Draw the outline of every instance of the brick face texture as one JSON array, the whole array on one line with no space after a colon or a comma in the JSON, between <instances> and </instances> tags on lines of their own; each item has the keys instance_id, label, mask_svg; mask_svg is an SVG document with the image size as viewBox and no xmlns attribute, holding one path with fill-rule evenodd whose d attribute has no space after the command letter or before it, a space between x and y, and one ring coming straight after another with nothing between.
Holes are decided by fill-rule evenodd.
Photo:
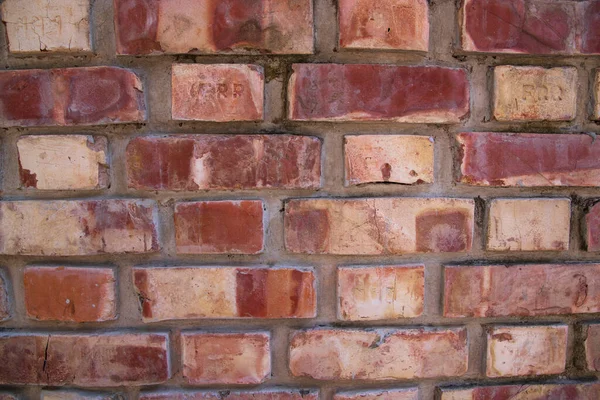
<instances>
[{"instance_id":1,"label":"brick face texture","mask_svg":"<svg viewBox=\"0 0 600 400\"><path fill-rule=\"evenodd\" d=\"M600 179L600 0L0 0L0 400L600 400Z\"/></svg>"}]
</instances>

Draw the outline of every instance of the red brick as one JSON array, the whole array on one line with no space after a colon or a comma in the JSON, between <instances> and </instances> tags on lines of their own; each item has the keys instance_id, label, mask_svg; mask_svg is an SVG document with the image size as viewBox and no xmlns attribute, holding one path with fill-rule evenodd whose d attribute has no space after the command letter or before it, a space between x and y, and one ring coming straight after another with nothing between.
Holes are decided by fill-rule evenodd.
<instances>
[{"instance_id":1,"label":"red brick","mask_svg":"<svg viewBox=\"0 0 600 400\"><path fill-rule=\"evenodd\" d=\"M263 223L263 202L256 200L244 200L240 201L210 201L179 203L175 207L175 231L177 251L182 254L222 254L226 253L239 254L257 254L263 251L264 232Z\"/></svg>"},{"instance_id":2,"label":"red brick","mask_svg":"<svg viewBox=\"0 0 600 400\"><path fill-rule=\"evenodd\" d=\"M592 371L596 371L600 372L600 324L593 324L584 327L585 339L585 344L587 364L588 369Z\"/></svg>"},{"instance_id":3,"label":"red brick","mask_svg":"<svg viewBox=\"0 0 600 400\"><path fill-rule=\"evenodd\" d=\"M88 255L108 253L141 253L156 252L158 248L157 228L155 224L156 204L151 200L120 200L106 199L101 200L8 201L0 203L0 254L17 255L39 255L52 256Z\"/></svg>"},{"instance_id":4,"label":"red brick","mask_svg":"<svg viewBox=\"0 0 600 400\"><path fill-rule=\"evenodd\" d=\"M369 331L318 329L296 333L291 340L289 358L291 374L298 377L306 376L321 380L389 380L460 376L466 373L468 360L467 335L466 329L409 329Z\"/></svg>"},{"instance_id":5,"label":"red brick","mask_svg":"<svg viewBox=\"0 0 600 400\"><path fill-rule=\"evenodd\" d=\"M592 206L585 218L586 231L587 249L589 251L600 251L600 202Z\"/></svg>"},{"instance_id":6,"label":"red brick","mask_svg":"<svg viewBox=\"0 0 600 400\"><path fill-rule=\"evenodd\" d=\"M457 123L469 113L469 85L466 70L438 67L381 65L371 64L294 64L288 90L289 118L293 120L308 121L388 121L422 123Z\"/></svg>"},{"instance_id":7,"label":"red brick","mask_svg":"<svg viewBox=\"0 0 600 400\"><path fill-rule=\"evenodd\" d=\"M462 133L457 136L462 156L460 182L472 185L485 186L600 186L600 142L596 143L593 138L587 135L562 134L478 133Z\"/></svg>"},{"instance_id":8,"label":"red brick","mask_svg":"<svg viewBox=\"0 0 600 400\"><path fill-rule=\"evenodd\" d=\"M428 4L426 0L380 0L376 2L369 0L340 0L339 5L339 26L340 46L344 48L369 49L386 49L428 51L429 31Z\"/></svg>"},{"instance_id":9,"label":"red brick","mask_svg":"<svg viewBox=\"0 0 600 400\"><path fill-rule=\"evenodd\" d=\"M8 283L4 275L0 273L0 321L8 320L11 316L11 303L9 299Z\"/></svg>"},{"instance_id":10,"label":"red brick","mask_svg":"<svg viewBox=\"0 0 600 400\"><path fill-rule=\"evenodd\" d=\"M487 352L487 366L486 373L488 377L501 377L558 374L564 372L566 363L567 340L568 326L564 325L557 325L553 326L517 326L495 327L491 328L488 333Z\"/></svg>"},{"instance_id":11,"label":"red brick","mask_svg":"<svg viewBox=\"0 0 600 400\"><path fill-rule=\"evenodd\" d=\"M59 386L68 385L86 387L101 387L126 385L135 386L165 382L170 376L168 349L168 338L166 334L114 334L8 334L0 335L0 384Z\"/></svg>"},{"instance_id":12,"label":"red brick","mask_svg":"<svg viewBox=\"0 0 600 400\"><path fill-rule=\"evenodd\" d=\"M243 121L256 121L263 120L264 96L264 73L262 67L255 65L227 64L213 64L209 65L195 64L174 64L172 68L172 119L177 120L211 121L218 122Z\"/></svg>"},{"instance_id":13,"label":"red brick","mask_svg":"<svg viewBox=\"0 0 600 400\"><path fill-rule=\"evenodd\" d=\"M582 41L581 52L588 54L600 54L600 2L596 1L586 1L580 6L583 10L581 19L577 21L582 30Z\"/></svg>"},{"instance_id":14,"label":"red brick","mask_svg":"<svg viewBox=\"0 0 600 400\"><path fill-rule=\"evenodd\" d=\"M453 252L462 252L471 250L473 227L474 201L467 199L428 198L373 198L351 199L328 199L299 199L287 201L285 208L285 246L288 251L296 253L321 254L342 254L351 255Z\"/></svg>"},{"instance_id":15,"label":"red brick","mask_svg":"<svg viewBox=\"0 0 600 400\"><path fill-rule=\"evenodd\" d=\"M442 390L441 400L484 400L482 399L504 400L598 400L597 396L600 391L600 385L596 383L589 383L585 384L550 384L546 385L530 384L522 384L516 385L477 387L466 389L458 389L450 388Z\"/></svg>"},{"instance_id":16,"label":"red brick","mask_svg":"<svg viewBox=\"0 0 600 400\"><path fill-rule=\"evenodd\" d=\"M287 189L315 189L321 187L321 141L315 137L288 135L180 135L166 137L146 136L133 139L127 147L127 165L128 187L143 190L194 190L217 189L223 190L234 189L259 189L264 188Z\"/></svg>"},{"instance_id":17,"label":"red brick","mask_svg":"<svg viewBox=\"0 0 600 400\"><path fill-rule=\"evenodd\" d=\"M184 333L181 335L182 345L183 376L186 382L192 385L223 384L259 384L266 380L271 372L270 338L268 333L219 334L197 333Z\"/></svg>"},{"instance_id":18,"label":"red brick","mask_svg":"<svg viewBox=\"0 0 600 400\"><path fill-rule=\"evenodd\" d=\"M0 71L0 127L23 126L91 125L144 122L146 110L141 80L132 72L125 69L113 67L88 67L45 70Z\"/></svg>"},{"instance_id":19,"label":"red brick","mask_svg":"<svg viewBox=\"0 0 600 400\"><path fill-rule=\"evenodd\" d=\"M40 267L27 267L24 272L25 305L28 317L33 319L40 320L86 322L96 322L112 320L116 318L116 288L114 270L110 268Z\"/></svg>"},{"instance_id":20,"label":"red brick","mask_svg":"<svg viewBox=\"0 0 600 400\"><path fill-rule=\"evenodd\" d=\"M269 390L248 392L244 391L240 392L223 391L215 392L194 392L190 391L182 392L141 393L139 400L318 400L318 392L305 390L300 391L288 389L289 390Z\"/></svg>"},{"instance_id":21,"label":"red brick","mask_svg":"<svg viewBox=\"0 0 600 400\"><path fill-rule=\"evenodd\" d=\"M418 388L412 388L408 389L394 389L378 391L348 392L339 392L334 395L333 400L419 400L419 393Z\"/></svg>"},{"instance_id":22,"label":"red brick","mask_svg":"<svg viewBox=\"0 0 600 400\"><path fill-rule=\"evenodd\" d=\"M274 54L308 54L313 52L313 9L311 0L296 0L292 2L284 2L277 0L261 0L257 1L235 0L114 0L115 25L117 40L117 53L122 54L205 53L254 53L259 51Z\"/></svg>"},{"instance_id":23,"label":"red brick","mask_svg":"<svg viewBox=\"0 0 600 400\"><path fill-rule=\"evenodd\" d=\"M600 313L600 264L541 264L539 265L528 265L458 266L445 268L445 299L444 316L449 317L531 316L588 313Z\"/></svg>"},{"instance_id":24,"label":"red brick","mask_svg":"<svg viewBox=\"0 0 600 400\"><path fill-rule=\"evenodd\" d=\"M311 318L316 316L316 299L315 278L312 270L285 268L245 268L229 267L183 268L165 267L167 268L134 268L134 283L140 299L144 322L150 322L175 319L212 318Z\"/></svg>"}]
</instances>

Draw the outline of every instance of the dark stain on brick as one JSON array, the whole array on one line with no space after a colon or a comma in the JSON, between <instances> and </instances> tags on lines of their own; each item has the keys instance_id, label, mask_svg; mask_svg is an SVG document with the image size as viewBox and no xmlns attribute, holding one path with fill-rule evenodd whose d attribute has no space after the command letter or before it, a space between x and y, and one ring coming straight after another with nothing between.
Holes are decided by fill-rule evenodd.
<instances>
[{"instance_id":1,"label":"dark stain on brick","mask_svg":"<svg viewBox=\"0 0 600 400\"><path fill-rule=\"evenodd\" d=\"M134 283L144 318L152 318L153 313L152 310L152 302L149 297L148 276L147 271L143 269L136 269L134 272Z\"/></svg>"},{"instance_id":2,"label":"dark stain on brick","mask_svg":"<svg viewBox=\"0 0 600 400\"><path fill-rule=\"evenodd\" d=\"M390 177L391 177L392 167L389 163L386 163L381 166L382 178L385 182L389 181ZM414 174L414 171L410 171L413 172ZM413 176L412 173L411 176Z\"/></svg>"},{"instance_id":3,"label":"dark stain on brick","mask_svg":"<svg viewBox=\"0 0 600 400\"><path fill-rule=\"evenodd\" d=\"M157 40L158 18L158 5L160 0L114 0L114 4L116 16L117 50L119 54L135 54L137 55L148 54L162 50L160 44Z\"/></svg>"},{"instance_id":4,"label":"dark stain on brick","mask_svg":"<svg viewBox=\"0 0 600 400\"><path fill-rule=\"evenodd\" d=\"M288 203L285 218L285 240L286 248L290 251L296 252L321 253L327 251L329 239L330 229L329 212L323 209L317 210L302 210L293 203Z\"/></svg>"},{"instance_id":5,"label":"dark stain on brick","mask_svg":"<svg viewBox=\"0 0 600 400\"><path fill-rule=\"evenodd\" d=\"M129 345L115 345L114 352L110 362L126 368L115 368L110 370L115 371L124 371L120 374L111 376L112 380L116 383L124 382L147 381L161 381L169 378L165 373L168 369L167 353L164 348L153 346Z\"/></svg>"},{"instance_id":6,"label":"dark stain on brick","mask_svg":"<svg viewBox=\"0 0 600 400\"><path fill-rule=\"evenodd\" d=\"M449 209L450 210L439 210L435 209L425 211L416 216L416 243L417 251L422 252L459 252L468 250L471 246L472 237L469 220L469 217L465 211Z\"/></svg>"},{"instance_id":7,"label":"dark stain on brick","mask_svg":"<svg viewBox=\"0 0 600 400\"><path fill-rule=\"evenodd\" d=\"M514 340L511 334L507 333L500 333L498 334L493 334L491 338L501 342Z\"/></svg>"},{"instance_id":8,"label":"dark stain on brick","mask_svg":"<svg viewBox=\"0 0 600 400\"><path fill-rule=\"evenodd\" d=\"M19 160L19 173L21 184L22 187L29 188L36 188L37 186L37 177L35 173L30 173L32 172L28 169L24 169L22 166L20 159Z\"/></svg>"},{"instance_id":9,"label":"dark stain on brick","mask_svg":"<svg viewBox=\"0 0 600 400\"><path fill-rule=\"evenodd\" d=\"M10 71L0 72L0 119L7 121L14 121L24 125L29 125L42 123L47 124L53 122L53 112L54 100L49 71L29 70L27 71Z\"/></svg>"},{"instance_id":10,"label":"dark stain on brick","mask_svg":"<svg viewBox=\"0 0 600 400\"><path fill-rule=\"evenodd\" d=\"M262 21L256 18L262 17L263 13L263 0L221 0L213 2L215 4L212 21L212 38L216 48L219 50L230 50L238 47L253 48L261 48L264 40Z\"/></svg>"},{"instance_id":11,"label":"dark stain on brick","mask_svg":"<svg viewBox=\"0 0 600 400\"><path fill-rule=\"evenodd\" d=\"M583 23L582 52L596 54L600 53L600 2L596 1L588 1L583 18Z\"/></svg>"},{"instance_id":12,"label":"dark stain on brick","mask_svg":"<svg viewBox=\"0 0 600 400\"><path fill-rule=\"evenodd\" d=\"M267 276L270 270L264 269L238 269L236 275L236 301L238 312L238 316L243 317L254 317L263 318L268 317L267 312L267 295L268 297Z\"/></svg>"}]
</instances>

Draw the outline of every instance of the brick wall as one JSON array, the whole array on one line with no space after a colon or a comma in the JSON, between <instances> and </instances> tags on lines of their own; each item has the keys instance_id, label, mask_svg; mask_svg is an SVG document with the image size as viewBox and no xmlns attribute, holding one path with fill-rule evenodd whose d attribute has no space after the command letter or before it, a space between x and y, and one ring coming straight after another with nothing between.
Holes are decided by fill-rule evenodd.
<instances>
[{"instance_id":1,"label":"brick wall","mask_svg":"<svg viewBox=\"0 0 600 400\"><path fill-rule=\"evenodd\" d=\"M0 0L0 138L1 142L0 267L0 399L351 400L599 399L600 339L600 142L596 137L600 115L600 1L486 0L97 0Z\"/></svg>"}]
</instances>

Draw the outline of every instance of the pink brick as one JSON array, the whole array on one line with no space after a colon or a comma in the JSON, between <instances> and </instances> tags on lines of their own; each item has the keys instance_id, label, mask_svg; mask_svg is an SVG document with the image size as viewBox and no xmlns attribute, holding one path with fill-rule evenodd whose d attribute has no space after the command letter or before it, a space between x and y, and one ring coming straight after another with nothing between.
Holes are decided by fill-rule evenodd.
<instances>
[{"instance_id":1,"label":"pink brick","mask_svg":"<svg viewBox=\"0 0 600 400\"><path fill-rule=\"evenodd\" d=\"M199 333L184 333L181 335L182 349L183 375L187 383L193 385L222 384L244 384L249 385L263 383L271 373L270 337L268 333L219 334Z\"/></svg>"},{"instance_id":2,"label":"pink brick","mask_svg":"<svg viewBox=\"0 0 600 400\"><path fill-rule=\"evenodd\" d=\"M371 331L318 329L295 333L291 340L289 357L290 371L294 377L309 377L319 380L373 380L378 381L406 379L460 376L467 372L468 353L467 348L467 334L465 329L438 329L434 330L416 329L383 330Z\"/></svg>"},{"instance_id":3,"label":"pink brick","mask_svg":"<svg viewBox=\"0 0 600 400\"><path fill-rule=\"evenodd\" d=\"M8 334L0 335L0 383L7 385L79 386L86 387L135 386L160 383L166 381L170 376L168 349L168 338L166 334L131 334Z\"/></svg>"},{"instance_id":4,"label":"pink brick","mask_svg":"<svg viewBox=\"0 0 600 400\"><path fill-rule=\"evenodd\" d=\"M113 67L88 67L45 70L0 71L0 127L25 126L96 125L141 122L145 121L146 106L144 101L142 83L134 73L125 69Z\"/></svg>"},{"instance_id":5,"label":"pink brick","mask_svg":"<svg viewBox=\"0 0 600 400\"><path fill-rule=\"evenodd\" d=\"M297 390L273 390L268 390L248 392L244 391L240 392L232 392L228 391L225 397L222 391L216 392L206 392L208 391L196 392L189 391L183 392L176 392L142 393L139 399L142 400L318 400L318 392L306 390L299 391Z\"/></svg>"},{"instance_id":6,"label":"pink brick","mask_svg":"<svg viewBox=\"0 0 600 400\"><path fill-rule=\"evenodd\" d=\"M496 386L486 386L464 389L444 388L442 391L441 400L481 400L485 399L502 400L591 400L597 400L597 396L600 391L600 385L596 383L578 384L525 384Z\"/></svg>"},{"instance_id":7,"label":"pink brick","mask_svg":"<svg viewBox=\"0 0 600 400\"><path fill-rule=\"evenodd\" d=\"M600 203L599 203L592 206L585 218L585 219L587 246L587 251L600 251Z\"/></svg>"},{"instance_id":8,"label":"pink brick","mask_svg":"<svg viewBox=\"0 0 600 400\"><path fill-rule=\"evenodd\" d=\"M466 70L438 67L416 67L370 64L294 64L288 90L289 112L288 117L293 120L304 121L388 121L416 123L457 123L469 113L469 85Z\"/></svg>"},{"instance_id":9,"label":"pink brick","mask_svg":"<svg viewBox=\"0 0 600 400\"><path fill-rule=\"evenodd\" d=\"M172 119L177 120L211 121L218 122L241 121L257 121L263 119L264 97L264 75L263 68L257 65L219 64L204 65L198 64L173 64L172 69Z\"/></svg>"},{"instance_id":10,"label":"pink brick","mask_svg":"<svg viewBox=\"0 0 600 400\"><path fill-rule=\"evenodd\" d=\"M585 342L586 357L587 361L587 366L590 371L596 371L600 372L600 324L594 324L590 325L584 326Z\"/></svg>"},{"instance_id":11,"label":"pink brick","mask_svg":"<svg viewBox=\"0 0 600 400\"><path fill-rule=\"evenodd\" d=\"M296 0L292 2L285 2L277 0L261 0L257 1L233 0L114 0L117 49L118 54L131 54L135 55L173 53L254 53L259 51L274 54L308 54L313 52L313 9L311 0Z\"/></svg>"},{"instance_id":12,"label":"pink brick","mask_svg":"<svg viewBox=\"0 0 600 400\"><path fill-rule=\"evenodd\" d=\"M162 190L251 189L273 188L278 189L315 189L321 187L321 141L315 137L288 135L180 135L166 137L146 136L133 139L127 147L127 165L128 187L143 190Z\"/></svg>"},{"instance_id":13,"label":"pink brick","mask_svg":"<svg viewBox=\"0 0 600 400\"><path fill-rule=\"evenodd\" d=\"M378 390L357 392L339 392L334 395L333 399L336 400L419 400L419 392L417 388L412 388L408 389L395 389L376 391Z\"/></svg>"}]
</instances>

